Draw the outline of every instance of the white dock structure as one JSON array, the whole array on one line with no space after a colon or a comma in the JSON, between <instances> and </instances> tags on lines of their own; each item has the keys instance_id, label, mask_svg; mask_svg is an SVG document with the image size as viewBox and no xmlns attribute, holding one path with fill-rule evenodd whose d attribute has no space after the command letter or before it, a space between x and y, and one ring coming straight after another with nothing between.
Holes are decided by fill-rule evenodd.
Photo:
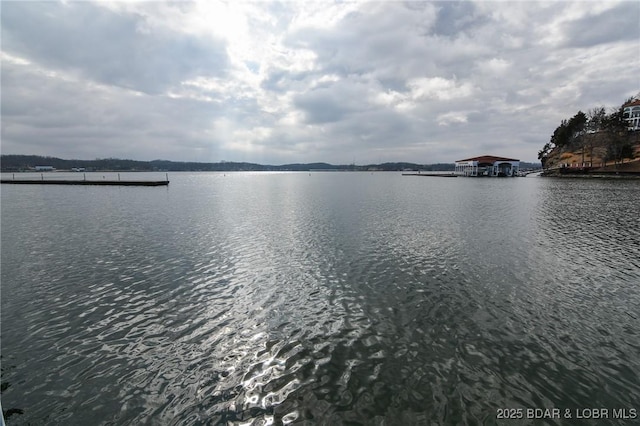
<instances>
[{"instance_id":1,"label":"white dock structure","mask_svg":"<svg viewBox=\"0 0 640 426\"><path fill-rule=\"evenodd\" d=\"M516 159L487 155L455 161L455 174L461 176L479 177L483 176L492 177L513 177L518 176L520 160Z\"/></svg>"}]
</instances>

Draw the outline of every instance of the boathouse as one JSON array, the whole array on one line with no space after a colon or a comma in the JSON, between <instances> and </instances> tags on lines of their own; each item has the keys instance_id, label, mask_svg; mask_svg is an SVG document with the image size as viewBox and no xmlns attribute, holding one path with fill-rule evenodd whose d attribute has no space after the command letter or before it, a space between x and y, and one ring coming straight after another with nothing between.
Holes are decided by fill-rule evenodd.
<instances>
[{"instance_id":1,"label":"boathouse","mask_svg":"<svg viewBox=\"0 0 640 426\"><path fill-rule=\"evenodd\" d=\"M467 176L478 177L482 176L495 177L510 177L517 176L519 171L519 165L520 161L516 159L487 155L455 161L455 174L461 176Z\"/></svg>"}]
</instances>

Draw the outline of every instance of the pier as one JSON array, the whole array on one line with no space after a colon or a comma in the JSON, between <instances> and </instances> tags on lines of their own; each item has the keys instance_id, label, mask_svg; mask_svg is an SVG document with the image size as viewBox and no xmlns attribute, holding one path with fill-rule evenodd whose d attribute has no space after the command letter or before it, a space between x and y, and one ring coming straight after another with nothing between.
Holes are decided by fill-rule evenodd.
<instances>
[{"instance_id":1,"label":"pier","mask_svg":"<svg viewBox=\"0 0 640 426\"><path fill-rule=\"evenodd\" d=\"M86 175L81 179L46 179L42 173L40 178L30 178L16 179L14 174L11 179L4 178L0 180L0 183L5 184L20 184L43 185L82 185L105 186L168 186L169 184L168 173L165 180L121 180L118 173L118 180L108 179L86 179Z\"/></svg>"},{"instance_id":2,"label":"pier","mask_svg":"<svg viewBox=\"0 0 640 426\"><path fill-rule=\"evenodd\" d=\"M0 183L5 184L23 184L46 185L88 185L111 186L166 186L170 183L168 180L158 181L134 181L112 180L61 180L57 179L53 180L20 180L2 179Z\"/></svg>"},{"instance_id":3,"label":"pier","mask_svg":"<svg viewBox=\"0 0 640 426\"><path fill-rule=\"evenodd\" d=\"M454 173L421 173L417 172L419 173L402 173L402 176L418 176L437 177L456 177L458 176Z\"/></svg>"}]
</instances>

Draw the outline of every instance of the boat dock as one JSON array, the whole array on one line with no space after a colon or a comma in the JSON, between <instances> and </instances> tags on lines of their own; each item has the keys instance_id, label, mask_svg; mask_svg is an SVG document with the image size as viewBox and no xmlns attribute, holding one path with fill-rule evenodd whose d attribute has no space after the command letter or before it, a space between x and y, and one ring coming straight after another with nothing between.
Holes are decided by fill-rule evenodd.
<instances>
[{"instance_id":1,"label":"boat dock","mask_svg":"<svg viewBox=\"0 0 640 426\"><path fill-rule=\"evenodd\" d=\"M56 179L48 180L26 179L13 180L11 179L2 179L0 183L5 184L23 184L46 185L88 185L111 186L166 186L169 184L169 180L153 181L142 181L120 180L66 180Z\"/></svg>"},{"instance_id":2,"label":"boat dock","mask_svg":"<svg viewBox=\"0 0 640 426\"><path fill-rule=\"evenodd\" d=\"M29 176L17 179L14 173L11 179L4 177L0 180L1 184L21 184L44 185L83 185L106 186L166 186L169 184L168 173L164 180L121 180L119 172L116 179L108 179L104 176L100 179L88 179L85 173L81 179L72 177L54 178L42 174L38 177Z\"/></svg>"},{"instance_id":3,"label":"boat dock","mask_svg":"<svg viewBox=\"0 0 640 426\"><path fill-rule=\"evenodd\" d=\"M459 176L454 173L402 173L402 176L419 176L438 177L455 177Z\"/></svg>"}]
</instances>

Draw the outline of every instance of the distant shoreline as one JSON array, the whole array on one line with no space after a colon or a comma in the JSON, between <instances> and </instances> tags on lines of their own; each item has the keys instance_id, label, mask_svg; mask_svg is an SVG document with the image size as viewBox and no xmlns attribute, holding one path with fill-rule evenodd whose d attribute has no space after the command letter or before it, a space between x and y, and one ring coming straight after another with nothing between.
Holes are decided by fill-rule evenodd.
<instances>
[{"instance_id":1,"label":"distant shoreline","mask_svg":"<svg viewBox=\"0 0 640 426\"><path fill-rule=\"evenodd\" d=\"M321 162L309 163L295 163L280 165L267 165L245 162L232 162L222 161L215 163L179 162L164 160L142 161L112 158L91 160L72 160L32 155L8 155L2 154L0 162L0 172L6 173L29 172L46 172L41 167L50 167L52 171L71 171L75 169L81 169L85 172L174 172L181 171L198 172L217 171L221 172L242 171L302 171L306 172L319 170L328 171L380 171L425 172L453 172L455 168L455 163L444 163L422 164L406 162L390 162L363 165L349 164L335 165ZM539 168L541 163L531 163L521 162L521 168Z\"/></svg>"}]
</instances>

